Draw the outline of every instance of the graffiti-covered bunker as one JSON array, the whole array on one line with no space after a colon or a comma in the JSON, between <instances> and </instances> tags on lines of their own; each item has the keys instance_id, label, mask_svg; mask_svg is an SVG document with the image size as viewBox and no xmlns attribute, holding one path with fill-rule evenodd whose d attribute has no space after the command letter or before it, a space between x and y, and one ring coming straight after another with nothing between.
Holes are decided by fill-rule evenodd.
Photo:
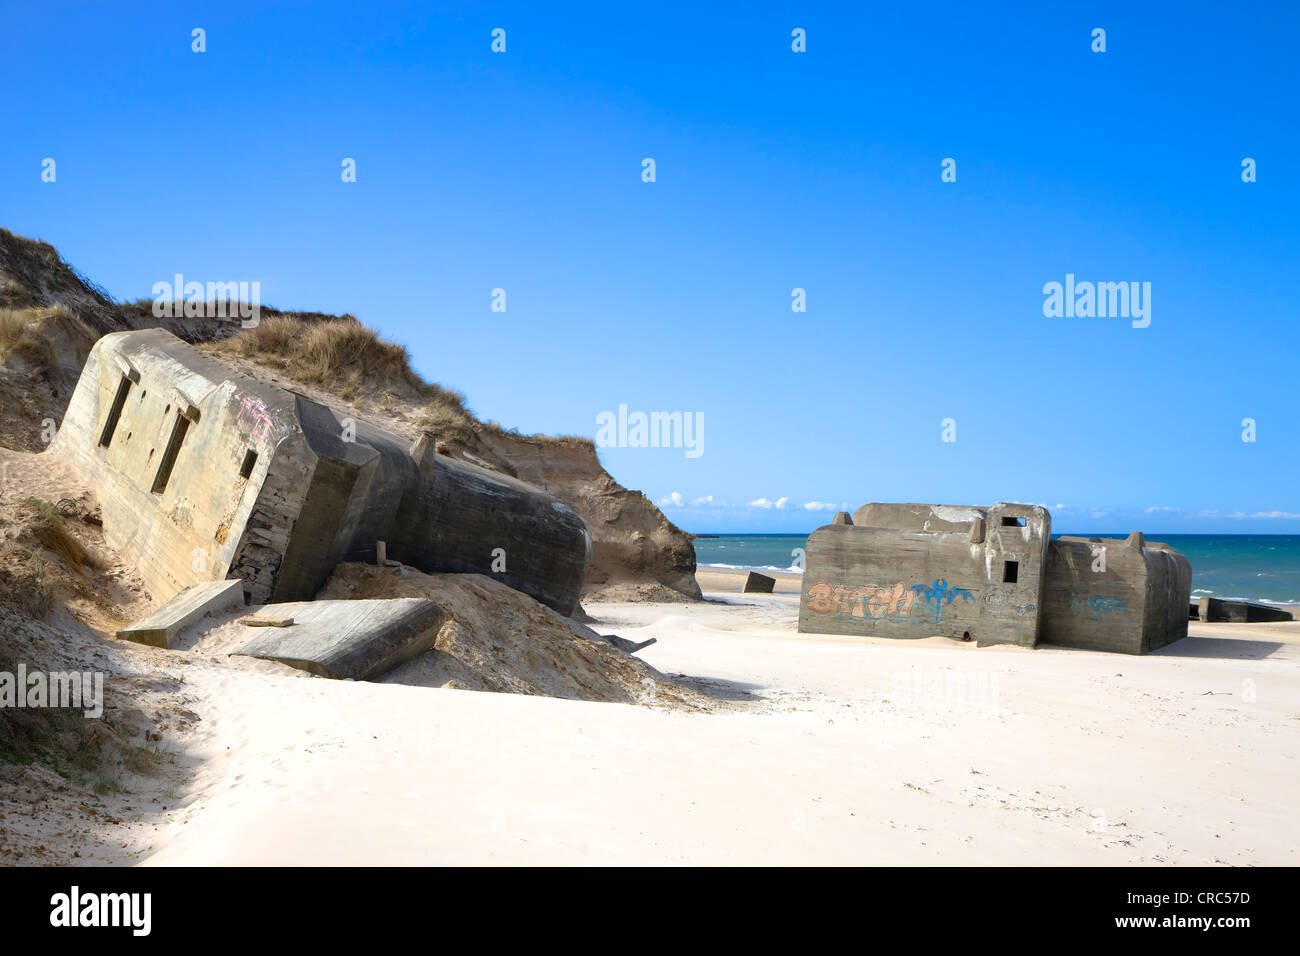
<instances>
[{"instance_id":1,"label":"graffiti-covered bunker","mask_svg":"<svg viewBox=\"0 0 1300 956\"><path fill-rule=\"evenodd\" d=\"M1159 648L1187 635L1192 570L1186 558L1166 545L1146 541L1139 531L1124 539L1051 537L1051 514L1041 506L1001 503L988 507L870 503L814 531L808 541L799 619L800 632L897 637L945 636L988 644L1054 645L1137 654Z\"/></svg>"},{"instance_id":2,"label":"graffiti-covered bunker","mask_svg":"<svg viewBox=\"0 0 1300 956\"><path fill-rule=\"evenodd\" d=\"M568 616L576 607L590 554L590 537L580 517L558 499L515 478L437 453L438 446L427 433L412 443L292 391L239 372L159 328L105 335L93 346L51 450L68 460L101 497L106 540L136 566L154 600L166 600L192 584L242 578L246 597L255 604L310 600L340 561L377 561L379 541L385 542L386 557L428 572L486 573ZM493 565L497 555L508 556L504 567Z\"/></svg>"}]
</instances>

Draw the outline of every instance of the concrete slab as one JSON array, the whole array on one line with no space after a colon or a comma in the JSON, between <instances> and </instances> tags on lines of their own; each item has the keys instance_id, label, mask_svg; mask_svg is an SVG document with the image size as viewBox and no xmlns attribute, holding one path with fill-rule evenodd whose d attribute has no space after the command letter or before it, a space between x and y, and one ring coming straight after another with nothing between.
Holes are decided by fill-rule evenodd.
<instances>
[{"instance_id":1,"label":"concrete slab","mask_svg":"<svg viewBox=\"0 0 1300 956\"><path fill-rule=\"evenodd\" d=\"M243 579L233 579L193 585L184 589L144 618L116 632L117 638L169 649L177 634L202 617L220 615L244 606Z\"/></svg>"},{"instance_id":2,"label":"concrete slab","mask_svg":"<svg viewBox=\"0 0 1300 956\"><path fill-rule=\"evenodd\" d=\"M369 680L431 647L445 616L434 602L421 598L397 598L393 599L335 600L277 604L252 610L294 620L291 626L260 629L260 634L232 653L280 662L318 675L338 679Z\"/></svg>"},{"instance_id":3,"label":"concrete slab","mask_svg":"<svg viewBox=\"0 0 1300 956\"><path fill-rule=\"evenodd\" d=\"M743 587L744 593L772 593L776 582L772 577L755 572L750 572Z\"/></svg>"},{"instance_id":4,"label":"concrete slab","mask_svg":"<svg viewBox=\"0 0 1300 956\"><path fill-rule=\"evenodd\" d=\"M640 642L634 642L624 638L614 635L602 635L604 639L619 649L628 654L633 654L640 650L657 642L657 638L653 638Z\"/></svg>"},{"instance_id":5,"label":"concrete slab","mask_svg":"<svg viewBox=\"0 0 1300 956\"><path fill-rule=\"evenodd\" d=\"M1260 603L1201 597L1199 601L1199 620L1207 622L1220 622L1253 623L1288 621L1293 619L1292 614L1287 610Z\"/></svg>"}]
</instances>

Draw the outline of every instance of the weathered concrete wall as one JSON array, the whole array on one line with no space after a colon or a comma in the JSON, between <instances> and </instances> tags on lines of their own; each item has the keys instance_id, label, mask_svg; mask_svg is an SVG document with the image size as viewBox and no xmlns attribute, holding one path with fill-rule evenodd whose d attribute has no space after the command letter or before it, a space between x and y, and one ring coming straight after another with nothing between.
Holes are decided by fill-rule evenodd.
<instances>
[{"instance_id":1,"label":"weathered concrete wall","mask_svg":"<svg viewBox=\"0 0 1300 956\"><path fill-rule=\"evenodd\" d=\"M1190 562L1178 552L1164 544L1148 543L1145 549L1148 573L1146 598L1147 606L1141 652L1154 650L1187 636L1189 619L1186 610L1190 597L1192 574Z\"/></svg>"},{"instance_id":2,"label":"weathered concrete wall","mask_svg":"<svg viewBox=\"0 0 1300 956\"><path fill-rule=\"evenodd\" d=\"M590 552L590 539L582 522L565 504L527 484L417 448L367 423L342 419L329 407L234 371L159 329L105 335L93 348L51 451L67 458L100 493L107 541L138 567L153 598L166 599L190 584L240 575L253 602L309 600L340 560L374 560L377 540L389 541L389 555L423 570L487 573L568 615L575 609Z\"/></svg>"},{"instance_id":3,"label":"weathered concrete wall","mask_svg":"<svg viewBox=\"0 0 1300 956\"><path fill-rule=\"evenodd\" d=\"M805 632L900 637L924 637L938 634L959 637L973 629L978 616L975 598L980 564L971 558L962 535L957 542L936 541L932 536L915 532L851 525L824 525L808 538L798 630Z\"/></svg>"},{"instance_id":4,"label":"weathered concrete wall","mask_svg":"<svg viewBox=\"0 0 1300 956\"><path fill-rule=\"evenodd\" d=\"M413 462L418 474L401 501L391 538L390 555L427 572L484 573L567 614L577 605L591 552L591 540L579 515L561 501L509 476L437 454L431 445L406 460Z\"/></svg>"},{"instance_id":5,"label":"weathered concrete wall","mask_svg":"<svg viewBox=\"0 0 1300 956\"><path fill-rule=\"evenodd\" d=\"M1053 644L1127 653L1139 653L1145 611L1146 563L1140 549L1131 548L1118 539L1063 537L1054 542L1049 557L1044 598L1045 616L1043 639ZM1102 570L1102 548L1106 565Z\"/></svg>"},{"instance_id":6,"label":"weathered concrete wall","mask_svg":"<svg viewBox=\"0 0 1300 956\"><path fill-rule=\"evenodd\" d=\"M1051 518L1046 509L1039 506L999 503L989 510L985 520L986 543L984 549L985 573L983 590L979 598L981 614L976 637L980 645L1006 643L1034 647L1040 637L1044 576L1051 537Z\"/></svg>"},{"instance_id":7,"label":"weathered concrete wall","mask_svg":"<svg viewBox=\"0 0 1300 956\"><path fill-rule=\"evenodd\" d=\"M1057 645L1136 654L1155 649L1186 636L1192 571L1186 558L1164 545L1144 542L1139 534L1129 540L1067 537L1053 541L1049 555L1044 597L1043 640Z\"/></svg>"},{"instance_id":8,"label":"weathered concrete wall","mask_svg":"<svg viewBox=\"0 0 1300 956\"><path fill-rule=\"evenodd\" d=\"M1042 507L1000 503L990 509L956 506L872 503L859 508L850 524L831 524L816 530L808 540L799 629L808 632L916 637L942 635L985 643L1017 643L1032 647L1037 638L1042 579L1050 530L1050 515Z\"/></svg>"},{"instance_id":9,"label":"weathered concrete wall","mask_svg":"<svg viewBox=\"0 0 1300 956\"><path fill-rule=\"evenodd\" d=\"M277 465L274 469L258 464L263 473L260 488L253 493L254 501L241 530L229 531L242 527L233 515L219 526L215 536L218 541L236 539L230 570L231 575L244 578L251 602L259 604L272 600L281 566L315 470L315 463L304 436L296 434L281 439L267 456L268 462L274 460ZM240 499L242 478L237 474L230 492L232 503Z\"/></svg>"},{"instance_id":10,"label":"weathered concrete wall","mask_svg":"<svg viewBox=\"0 0 1300 956\"><path fill-rule=\"evenodd\" d=\"M296 430L287 402L276 402L276 388L240 378L160 329L107 335L94 346L50 451L67 458L96 490L102 502L106 541L138 567L152 598L163 601L190 584L226 578L238 548L241 529L248 524L277 444ZM184 429L168 478L159 491L160 468L178 428ZM248 452L257 457L247 478L240 475ZM106 427L118 404L116 427ZM176 359L177 346L185 361Z\"/></svg>"},{"instance_id":11,"label":"weathered concrete wall","mask_svg":"<svg viewBox=\"0 0 1300 956\"><path fill-rule=\"evenodd\" d=\"M907 531L939 533L957 531L965 533L975 519L985 516L985 507L923 504L915 503L888 503L872 502L863 505L853 514L852 523L859 526L886 528Z\"/></svg>"}]
</instances>

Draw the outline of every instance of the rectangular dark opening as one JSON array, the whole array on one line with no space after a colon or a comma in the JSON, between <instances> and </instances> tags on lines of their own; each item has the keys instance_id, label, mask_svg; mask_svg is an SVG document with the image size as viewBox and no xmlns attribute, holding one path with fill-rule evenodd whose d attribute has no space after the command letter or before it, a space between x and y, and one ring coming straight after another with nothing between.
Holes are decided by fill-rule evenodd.
<instances>
[{"instance_id":1,"label":"rectangular dark opening","mask_svg":"<svg viewBox=\"0 0 1300 956\"><path fill-rule=\"evenodd\" d=\"M170 477L182 443L190 423L188 418L178 412L168 444L153 483L152 492L160 495L165 489Z\"/></svg>"},{"instance_id":2,"label":"rectangular dark opening","mask_svg":"<svg viewBox=\"0 0 1300 956\"><path fill-rule=\"evenodd\" d=\"M113 437L130 390L131 382L130 378L124 374L120 381L106 421L100 436L99 443L100 447L108 447Z\"/></svg>"},{"instance_id":3,"label":"rectangular dark opening","mask_svg":"<svg viewBox=\"0 0 1300 956\"><path fill-rule=\"evenodd\" d=\"M1026 519L1022 517L1004 516L1001 519L1001 527L1024 527L1026 524Z\"/></svg>"},{"instance_id":4,"label":"rectangular dark opening","mask_svg":"<svg viewBox=\"0 0 1300 956\"><path fill-rule=\"evenodd\" d=\"M240 470L240 477L247 480L251 475L256 463L257 455L254 450L250 449L245 453Z\"/></svg>"},{"instance_id":5,"label":"rectangular dark opening","mask_svg":"<svg viewBox=\"0 0 1300 956\"><path fill-rule=\"evenodd\" d=\"M1005 561L1004 568L1003 583L1016 583L1018 580L1018 561Z\"/></svg>"}]
</instances>

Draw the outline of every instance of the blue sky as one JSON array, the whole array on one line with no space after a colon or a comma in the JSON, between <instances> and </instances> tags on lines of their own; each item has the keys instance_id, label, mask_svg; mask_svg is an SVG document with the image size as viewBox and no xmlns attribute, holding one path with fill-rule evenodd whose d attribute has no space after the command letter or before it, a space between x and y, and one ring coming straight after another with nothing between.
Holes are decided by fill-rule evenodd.
<instances>
[{"instance_id":1,"label":"blue sky","mask_svg":"<svg viewBox=\"0 0 1300 956\"><path fill-rule=\"evenodd\" d=\"M824 508L875 500L1047 503L1058 531L1300 531L1297 304L1297 13L1293 4L1029 4L980 7L746 4L704 13L692 5L414 4L7 4L0 63L10 94L0 160L0 225L54 242L69 261L119 299L141 298L178 271L198 281L260 281L264 304L353 314L409 348L422 375L464 391L477 415L526 431L596 435L596 416L619 407L703 416L702 455L675 448L603 447L602 462L625 485L643 490L689 531L806 531L830 518ZM1046 318L1043 286L1070 273L1080 280L1151 282L1151 326L1136 330L1127 318ZM956 159L957 182L941 182L941 160ZM1257 160L1257 182L1241 182L1243 158ZM791 312L792 289L806 289L807 312ZM357 182L341 181L343 158L357 160ZM791 51L792 29L806 30L807 53ZM493 28L506 30L506 53L490 51ZM206 30L207 52L191 52L193 28ZM44 158L56 159L57 181L40 181ZM1095 27L1106 29L1106 53L1091 52ZM506 289L506 312L490 310L494 288ZM642 182L643 158L655 159L656 182ZM1244 418L1256 420L1256 442L1242 442ZM941 441L946 418L956 421L956 442Z\"/></svg>"}]
</instances>

